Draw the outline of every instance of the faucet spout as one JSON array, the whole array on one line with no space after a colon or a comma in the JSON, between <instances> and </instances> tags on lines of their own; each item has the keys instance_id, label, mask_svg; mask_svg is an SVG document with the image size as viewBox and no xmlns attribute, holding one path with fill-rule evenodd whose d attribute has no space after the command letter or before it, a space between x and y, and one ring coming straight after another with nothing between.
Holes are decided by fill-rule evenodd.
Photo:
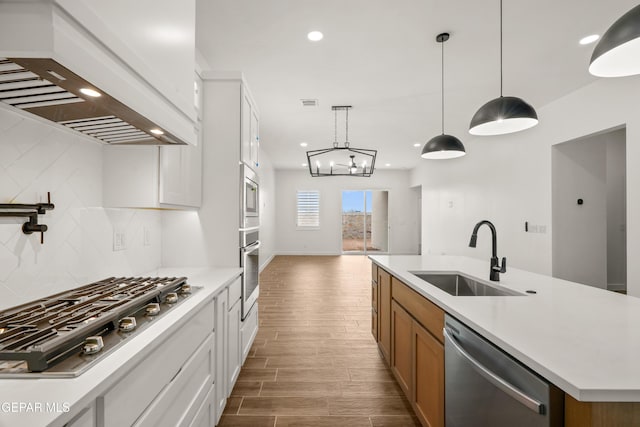
<instances>
[{"instance_id":1,"label":"faucet spout","mask_svg":"<svg viewBox=\"0 0 640 427\"><path fill-rule=\"evenodd\" d=\"M482 220L475 225L471 236L469 246L475 248L477 241L477 235L479 228L483 225L487 225L491 231L492 239L492 252L490 274L490 280L495 281L499 281L499 273L506 273L506 258L503 258L501 267L497 254L497 232L495 227L489 220Z\"/></svg>"}]
</instances>

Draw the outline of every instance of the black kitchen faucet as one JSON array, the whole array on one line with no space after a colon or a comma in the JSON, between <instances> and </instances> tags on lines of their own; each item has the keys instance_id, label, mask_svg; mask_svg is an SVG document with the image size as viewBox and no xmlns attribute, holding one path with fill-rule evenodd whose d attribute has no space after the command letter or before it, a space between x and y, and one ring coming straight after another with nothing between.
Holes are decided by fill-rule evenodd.
<instances>
[{"instance_id":1,"label":"black kitchen faucet","mask_svg":"<svg viewBox=\"0 0 640 427\"><path fill-rule=\"evenodd\" d=\"M492 236L492 252L490 272L490 281L499 281L499 273L506 273L506 257L502 257L502 265L499 264L499 260L497 254L497 234L495 226L489 220L484 220L477 223L474 227L470 240L469 247L476 247L478 229L483 225L486 225L490 228Z\"/></svg>"}]
</instances>

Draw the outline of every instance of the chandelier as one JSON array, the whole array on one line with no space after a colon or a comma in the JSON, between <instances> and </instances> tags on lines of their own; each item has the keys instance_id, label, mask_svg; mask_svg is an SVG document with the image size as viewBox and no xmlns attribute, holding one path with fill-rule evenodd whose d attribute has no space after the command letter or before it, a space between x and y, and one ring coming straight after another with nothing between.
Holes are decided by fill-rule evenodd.
<instances>
[{"instance_id":1,"label":"chandelier","mask_svg":"<svg viewBox=\"0 0 640 427\"><path fill-rule=\"evenodd\" d=\"M351 106L331 106L334 113L334 138L333 147L325 149L313 150L307 151L307 163L311 177L334 176L345 176L370 177L374 171L377 150L354 148L350 147L348 136L348 112ZM338 141L337 129L338 111L345 111L345 141L341 147Z\"/></svg>"}]
</instances>

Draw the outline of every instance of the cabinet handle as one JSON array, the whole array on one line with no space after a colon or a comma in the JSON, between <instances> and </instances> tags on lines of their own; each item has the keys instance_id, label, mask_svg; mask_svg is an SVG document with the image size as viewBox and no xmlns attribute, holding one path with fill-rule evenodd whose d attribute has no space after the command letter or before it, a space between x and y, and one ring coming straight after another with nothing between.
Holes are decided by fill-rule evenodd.
<instances>
[{"instance_id":1,"label":"cabinet handle","mask_svg":"<svg viewBox=\"0 0 640 427\"><path fill-rule=\"evenodd\" d=\"M537 414L545 414L545 408L544 404L525 394L503 379L499 377L484 366L462 348L455 338L450 334L447 328L443 328L443 332L446 340L451 343L455 350L469 362L473 368L487 380L506 394Z\"/></svg>"}]
</instances>

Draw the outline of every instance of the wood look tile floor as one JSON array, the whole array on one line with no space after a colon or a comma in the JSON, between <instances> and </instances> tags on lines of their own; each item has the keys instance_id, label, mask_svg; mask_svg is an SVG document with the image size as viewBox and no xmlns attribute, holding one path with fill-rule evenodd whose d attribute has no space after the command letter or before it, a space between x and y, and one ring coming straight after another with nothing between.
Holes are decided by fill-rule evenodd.
<instances>
[{"instance_id":1,"label":"wood look tile floor","mask_svg":"<svg viewBox=\"0 0 640 427\"><path fill-rule=\"evenodd\" d=\"M383 362L371 333L371 263L365 256L347 255L343 256L277 256L260 275L260 324L257 337L240 374L219 426L286 427L412 427L420 425L389 370Z\"/></svg>"}]
</instances>

